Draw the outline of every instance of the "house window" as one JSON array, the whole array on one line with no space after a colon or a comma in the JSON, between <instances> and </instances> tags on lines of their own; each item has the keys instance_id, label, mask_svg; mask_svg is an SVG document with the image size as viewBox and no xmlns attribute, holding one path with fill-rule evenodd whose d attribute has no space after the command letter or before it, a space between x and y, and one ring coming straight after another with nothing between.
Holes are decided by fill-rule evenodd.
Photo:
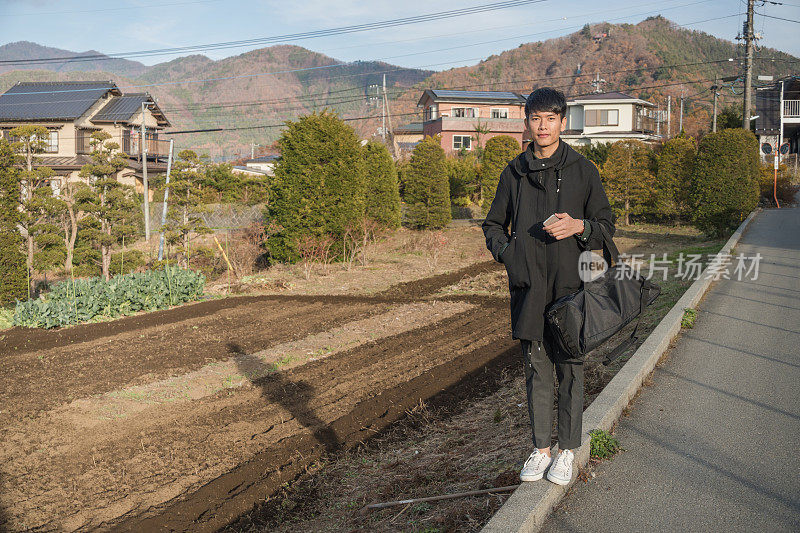
<instances>
[{"instance_id":1,"label":"house window","mask_svg":"<svg viewBox=\"0 0 800 533\"><path fill-rule=\"evenodd\" d=\"M491 118L494 119L507 119L508 117L508 109L506 108L491 108Z\"/></svg>"},{"instance_id":2,"label":"house window","mask_svg":"<svg viewBox=\"0 0 800 533\"><path fill-rule=\"evenodd\" d=\"M479 117L479 108L473 108L453 107L451 110L453 117L464 118L475 118Z\"/></svg>"},{"instance_id":3,"label":"house window","mask_svg":"<svg viewBox=\"0 0 800 533\"><path fill-rule=\"evenodd\" d=\"M464 149L467 150L471 150L471 136L453 135L453 148L456 150Z\"/></svg>"},{"instance_id":4,"label":"house window","mask_svg":"<svg viewBox=\"0 0 800 533\"><path fill-rule=\"evenodd\" d=\"M615 126L619 125L619 114L617 109L611 109L607 110L585 110L585 126Z\"/></svg>"},{"instance_id":5,"label":"house window","mask_svg":"<svg viewBox=\"0 0 800 533\"><path fill-rule=\"evenodd\" d=\"M58 146L58 131L50 131L47 139L46 140L45 149L45 153L57 153L59 149Z\"/></svg>"}]
</instances>

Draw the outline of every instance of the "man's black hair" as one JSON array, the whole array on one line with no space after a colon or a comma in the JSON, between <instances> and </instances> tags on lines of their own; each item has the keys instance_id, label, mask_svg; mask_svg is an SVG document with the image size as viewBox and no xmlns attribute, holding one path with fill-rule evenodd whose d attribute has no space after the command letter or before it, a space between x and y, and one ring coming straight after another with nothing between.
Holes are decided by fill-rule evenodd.
<instances>
[{"instance_id":1,"label":"man's black hair","mask_svg":"<svg viewBox=\"0 0 800 533\"><path fill-rule=\"evenodd\" d=\"M566 116L567 105L565 95L560 91L550 87L542 87L534 91L528 96L525 106L525 117L528 118L532 112L550 112L559 114L562 119Z\"/></svg>"}]
</instances>

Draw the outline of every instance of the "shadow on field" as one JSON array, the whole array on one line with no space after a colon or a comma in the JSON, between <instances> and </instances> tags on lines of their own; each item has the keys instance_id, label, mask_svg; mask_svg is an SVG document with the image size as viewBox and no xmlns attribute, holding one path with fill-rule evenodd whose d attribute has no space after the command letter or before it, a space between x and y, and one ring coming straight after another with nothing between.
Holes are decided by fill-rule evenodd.
<instances>
[{"instance_id":1,"label":"shadow on field","mask_svg":"<svg viewBox=\"0 0 800 533\"><path fill-rule=\"evenodd\" d=\"M282 406L305 428L311 431L316 441L328 452L335 450L341 443L334 430L326 423L316 415L309 403L317 394L316 388L303 381L291 381L291 372L269 372L267 375L252 381L253 385L259 388L263 397L269 402ZM227 347L231 353L244 354L243 348L236 343L228 343ZM252 366L245 368L237 357L237 364L241 373L245 375L252 370ZM262 364L262 370L270 370L269 365Z\"/></svg>"}]
</instances>

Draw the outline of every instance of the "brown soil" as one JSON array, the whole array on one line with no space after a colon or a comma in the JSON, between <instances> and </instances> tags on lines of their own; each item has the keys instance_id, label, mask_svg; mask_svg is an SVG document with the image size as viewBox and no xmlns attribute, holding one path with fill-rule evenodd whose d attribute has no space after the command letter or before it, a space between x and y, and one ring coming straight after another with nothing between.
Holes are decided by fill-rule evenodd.
<instances>
[{"instance_id":1,"label":"brown soil","mask_svg":"<svg viewBox=\"0 0 800 533\"><path fill-rule=\"evenodd\" d=\"M277 370L263 361L257 377L234 389L226 389L189 401L156 402L122 413L113 411L91 423L63 415L72 402L192 372L208 364L243 360L237 355L254 353L291 341L304 339L365 318L377 316L415 299L429 300L432 293L463 278L498 268L496 264L482 263L444 275L408 283L374 297L273 296L212 301L147 315L49 332L14 330L5 333L0 360L0 427L0 529L58 531L106 529L212 531L224 526L306 469L325 452L349 447L378 433L416 405L460 383L468 383L488 365L504 356L514 345L510 338L506 301L488 297L463 298L481 305L467 305L462 312L415 314L418 323L404 326L400 333L361 343L287 370ZM251 359L241 375L253 372Z\"/></svg>"}]
</instances>

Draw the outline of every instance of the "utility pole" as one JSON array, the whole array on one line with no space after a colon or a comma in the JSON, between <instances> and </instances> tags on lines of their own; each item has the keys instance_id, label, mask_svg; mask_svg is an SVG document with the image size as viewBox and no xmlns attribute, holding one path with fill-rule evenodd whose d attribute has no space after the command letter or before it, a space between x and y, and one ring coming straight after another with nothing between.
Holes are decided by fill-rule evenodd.
<instances>
[{"instance_id":1,"label":"utility pole","mask_svg":"<svg viewBox=\"0 0 800 533\"><path fill-rule=\"evenodd\" d=\"M383 107L382 108L382 126L381 130L382 134L382 138L385 142L386 136L386 76L387 75L383 74L383 94L382 103Z\"/></svg>"},{"instance_id":2,"label":"utility pole","mask_svg":"<svg viewBox=\"0 0 800 533\"><path fill-rule=\"evenodd\" d=\"M718 94L717 90L719 86L719 82L718 77L715 76L715 81L712 87L713 93L713 113L712 132L717 133L717 113L718 105L717 107Z\"/></svg>"},{"instance_id":3,"label":"utility pole","mask_svg":"<svg viewBox=\"0 0 800 533\"><path fill-rule=\"evenodd\" d=\"M159 244L158 261L163 260L163 255L165 239L165 228L168 204L169 186L172 162L173 160L173 144L174 140L170 139L168 163L167 166L166 181L161 220L161 234ZM187 265L188 263L188 256L187 258Z\"/></svg>"},{"instance_id":4,"label":"utility pole","mask_svg":"<svg viewBox=\"0 0 800 533\"><path fill-rule=\"evenodd\" d=\"M667 140L670 138L671 134L671 95L668 95L667 108L667 129L666 136Z\"/></svg>"},{"instance_id":5,"label":"utility pole","mask_svg":"<svg viewBox=\"0 0 800 533\"><path fill-rule=\"evenodd\" d=\"M679 126L679 134L684 131L683 130L683 120L684 102L684 98L683 94L681 94L680 101L680 105Z\"/></svg>"},{"instance_id":6,"label":"utility pole","mask_svg":"<svg viewBox=\"0 0 800 533\"><path fill-rule=\"evenodd\" d=\"M386 92L385 77L384 73L383 84L383 97L384 107L388 121L388 125L390 134L391 144L391 154L393 157L397 157L398 150L395 142L395 138L393 132L391 114L388 101L388 97Z\"/></svg>"},{"instance_id":7,"label":"utility pole","mask_svg":"<svg viewBox=\"0 0 800 533\"><path fill-rule=\"evenodd\" d=\"M748 0L748 7L744 38L746 42L745 77L743 116L742 127L746 130L750 129L751 106L752 94L752 68L754 48L754 32L753 28L754 6L754 0Z\"/></svg>"},{"instance_id":8,"label":"utility pole","mask_svg":"<svg viewBox=\"0 0 800 533\"><path fill-rule=\"evenodd\" d=\"M142 168L143 184L144 200L143 207L144 211L145 239L148 243L150 239L150 222L149 199L148 171L147 166L146 128L145 122L146 120L145 109L146 103L144 100L141 105L142 114L141 133L142 157Z\"/></svg>"}]
</instances>

